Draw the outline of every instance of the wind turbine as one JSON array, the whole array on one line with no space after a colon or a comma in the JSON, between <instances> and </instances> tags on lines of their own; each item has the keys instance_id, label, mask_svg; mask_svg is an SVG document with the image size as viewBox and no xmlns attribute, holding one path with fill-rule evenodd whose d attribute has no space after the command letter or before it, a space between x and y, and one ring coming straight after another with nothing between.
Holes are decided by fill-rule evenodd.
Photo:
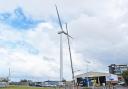
<instances>
[{"instance_id":1,"label":"wind turbine","mask_svg":"<svg viewBox=\"0 0 128 89\"><path fill-rule=\"evenodd\" d=\"M55 5L58 18L61 31L58 32L59 35L60 33L60 83L63 79L63 41L62 41L63 39L63 35L64 33L67 37L69 50L70 59L71 65L72 75L73 83L75 86L74 76L74 72L72 60L71 50L70 43L70 39L68 38L72 38L68 33L67 22L66 24L66 28L67 32L64 31L62 26L61 19L60 18L58 9L56 5Z\"/></svg>"},{"instance_id":2,"label":"wind turbine","mask_svg":"<svg viewBox=\"0 0 128 89\"><path fill-rule=\"evenodd\" d=\"M63 43L62 39L63 37L62 33L64 32L63 29L60 18L57 6L55 5L58 18L60 27L61 29L62 30L57 33L60 34L60 82L62 82L63 78L63 45L62 41Z\"/></svg>"}]
</instances>

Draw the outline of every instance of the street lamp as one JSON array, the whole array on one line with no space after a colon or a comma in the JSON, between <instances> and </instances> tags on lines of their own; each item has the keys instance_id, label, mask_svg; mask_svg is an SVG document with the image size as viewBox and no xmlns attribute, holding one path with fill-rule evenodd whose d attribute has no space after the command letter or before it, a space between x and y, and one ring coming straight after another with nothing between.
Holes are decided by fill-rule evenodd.
<instances>
[{"instance_id":1,"label":"street lamp","mask_svg":"<svg viewBox=\"0 0 128 89\"><path fill-rule=\"evenodd\" d=\"M91 62L86 60L87 65L86 69L87 67L86 72L88 72L88 69L89 65Z\"/></svg>"}]
</instances>

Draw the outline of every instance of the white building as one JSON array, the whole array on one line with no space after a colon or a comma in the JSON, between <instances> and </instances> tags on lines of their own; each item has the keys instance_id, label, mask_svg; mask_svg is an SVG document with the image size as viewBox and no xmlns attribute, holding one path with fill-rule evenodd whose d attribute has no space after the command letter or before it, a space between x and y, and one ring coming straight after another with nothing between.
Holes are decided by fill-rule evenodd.
<instances>
[{"instance_id":1,"label":"white building","mask_svg":"<svg viewBox=\"0 0 128 89\"><path fill-rule=\"evenodd\" d=\"M86 72L88 73L80 74L75 76L75 81L76 83L81 79L83 83L83 84L87 86L88 85L93 85L92 82L92 80L96 80L96 83L100 85L104 84L103 83L107 84L108 82L117 83L118 83L118 76L113 74L108 73L94 72Z\"/></svg>"},{"instance_id":2,"label":"white building","mask_svg":"<svg viewBox=\"0 0 128 89\"><path fill-rule=\"evenodd\" d=\"M0 77L0 87L7 87L8 85L8 78L6 77L7 78L3 77Z\"/></svg>"}]
</instances>

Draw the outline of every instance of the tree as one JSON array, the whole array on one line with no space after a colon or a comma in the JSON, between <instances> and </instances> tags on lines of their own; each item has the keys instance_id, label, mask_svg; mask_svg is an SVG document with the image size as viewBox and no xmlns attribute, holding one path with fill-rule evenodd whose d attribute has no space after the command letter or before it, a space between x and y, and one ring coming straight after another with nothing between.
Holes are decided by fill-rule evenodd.
<instances>
[{"instance_id":1,"label":"tree","mask_svg":"<svg viewBox=\"0 0 128 89\"><path fill-rule=\"evenodd\" d=\"M24 79L25 80L20 80L20 82L28 82L28 80Z\"/></svg>"},{"instance_id":2,"label":"tree","mask_svg":"<svg viewBox=\"0 0 128 89\"><path fill-rule=\"evenodd\" d=\"M125 70L122 74L123 77L125 81L126 85L128 85L128 69L126 72Z\"/></svg>"},{"instance_id":3,"label":"tree","mask_svg":"<svg viewBox=\"0 0 128 89\"><path fill-rule=\"evenodd\" d=\"M19 84L22 85L29 85L31 81L30 80L22 79L24 80L20 80Z\"/></svg>"},{"instance_id":4,"label":"tree","mask_svg":"<svg viewBox=\"0 0 128 89\"><path fill-rule=\"evenodd\" d=\"M64 79L61 81L66 83L66 80Z\"/></svg>"},{"instance_id":5,"label":"tree","mask_svg":"<svg viewBox=\"0 0 128 89\"><path fill-rule=\"evenodd\" d=\"M84 82L83 81L83 78L77 78L77 84L79 87L80 83Z\"/></svg>"},{"instance_id":6,"label":"tree","mask_svg":"<svg viewBox=\"0 0 128 89\"><path fill-rule=\"evenodd\" d=\"M3 82L8 82L9 80L5 78L1 80L0 81Z\"/></svg>"}]
</instances>

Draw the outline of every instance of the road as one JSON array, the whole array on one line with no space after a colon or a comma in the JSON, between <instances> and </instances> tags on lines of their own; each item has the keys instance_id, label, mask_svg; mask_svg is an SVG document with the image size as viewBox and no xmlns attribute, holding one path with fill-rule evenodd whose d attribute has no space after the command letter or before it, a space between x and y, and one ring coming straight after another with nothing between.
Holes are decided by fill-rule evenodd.
<instances>
[{"instance_id":1,"label":"road","mask_svg":"<svg viewBox=\"0 0 128 89\"><path fill-rule=\"evenodd\" d=\"M115 88L110 87L112 88L107 87L107 88L100 87L90 88L91 89L128 89L128 87L118 86L120 85L113 87Z\"/></svg>"},{"instance_id":2,"label":"road","mask_svg":"<svg viewBox=\"0 0 128 89\"><path fill-rule=\"evenodd\" d=\"M116 86L113 88L106 88L109 89L128 89L128 87L120 86ZM101 89L106 89L102 87L103 88L98 88Z\"/></svg>"},{"instance_id":3,"label":"road","mask_svg":"<svg viewBox=\"0 0 128 89\"><path fill-rule=\"evenodd\" d=\"M128 89L128 87L118 86L116 86L116 89Z\"/></svg>"}]
</instances>

